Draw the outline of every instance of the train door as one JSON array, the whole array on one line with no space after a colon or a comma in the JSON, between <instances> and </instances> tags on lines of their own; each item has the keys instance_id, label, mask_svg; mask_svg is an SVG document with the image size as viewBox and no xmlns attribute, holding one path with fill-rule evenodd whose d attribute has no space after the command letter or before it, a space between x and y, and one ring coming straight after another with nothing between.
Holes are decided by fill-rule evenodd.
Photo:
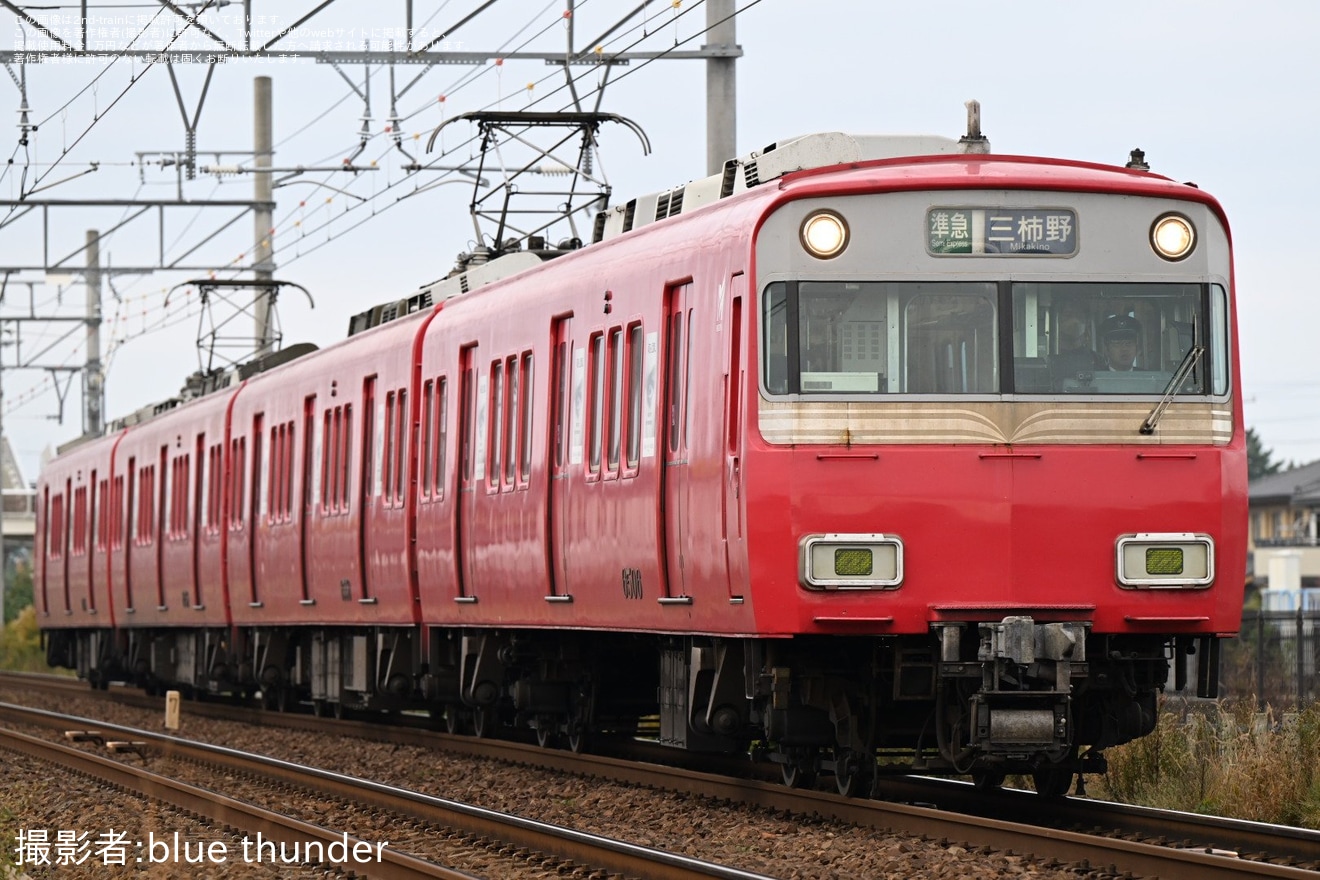
<instances>
[{"instance_id":1,"label":"train door","mask_svg":"<svg viewBox=\"0 0 1320 880\"><path fill-rule=\"evenodd\" d=\"M478 377L476 345L469 345L462 348L460 356L460 372L461 396L458 431L460 450L459 496L455 505L455 553L457 561L458 583L456 601L476 601L473 578L473 541L477 488L485 463L485 433L483 425L485 386L484 377Z\"/></svg>"},{"instance_id":2,"label":"train door","mask_svg":"<svg viewBox=\"0 0 1320 880\"><path fill-rule=\"evenodd\" d=\"M364 379L363 391L360 486L358 517L359 527L358 542L360 575L362 580L360 600L369 599L369 558L368 541L375 530L368 525L372 510L371 501L375 493L375 462L374 439L377 414L375 406L376 375Z\"/></svg>"},{"instance_id":3,"label":"train door","mask_svg":"<svg viewBox=\"0 0 1320 880\"><path fill-rule=\"evenodd\" d=\"M70 573L71 563L70 554L72 525L73 521L72 480L66 479L65 490L60 499L59 524L59 540L57 545L59 554L63 602L63 609L67 615L72 609L70 589Z\"/></svg>"},{"instance_id":4,"label":"train door","mask_svg":"<svg viewBox=\"0 0 1320 880\"><path fill-rule=\"evenodd\" d=\"M666 311L664 388L663 393L665 420L663 427L664 465L662 469L666 568L665 598L673 599L687 596L687 546L689 538L687 531L689 491L687 394L690 364L688 331L691 315L688 303L692 286L688 283L670 289Z\"/></svg>"},{"instance_id":5,"label":"train door","mask_svg":"<svg viewBox=\"0 0 1320 880\"><path fill-rule=\"evenodd\" d=\"M315 447L314 442L316 395L310 395L305 398L304 409L301 488L301 502L298 507L300 520L298 534L300 565L301 598L304 605L312 602L309 592L309 561L307 557L309 528L313 505L313 489L312 480L314 468Z\"/></svg>"},{"instance_id":6,"label":"train door","mask_svg":"<svg viewBox=\"0 0 1320 880\"><path fill-rule=\"evenodd\" d=\"M156 562L155 573L158 611L168 611L165 593L165 540L167 532L169 510L168 505L169 473L168 469L169 449L168 445L161 445L159 457L159 471L160 477L154 518L152 539L155 543L155 556Z\"/></svg>"},{"instance_id":7,"label":"train door","mask_svg":"<svg viewBox=\"0 0 1320 880\"><path fill-rule=\"evenodd\" d=\"M102 543L97 540L98 533L99 517L104 515L98 505L98 470L92 469L87 491L89 495L86 540L88 570L87 575L87 610L95 614L96 608L95 596L97 555Z\"/></svg>"},{"instance_id":8,"label":"train door","mask_svg":"<svg viewBox=\"0 0 1320 880\"><path fill-rule=\"evenodd\" d=\"M191 524L191 561L193 589L192 603L194 608L200 608L204 605L202 593L202 572L200 566L200 558L203 535L203 508L208 504L204 494L206 485L205 480L207 464L205 434L200 432L196 438L195 454L196 466L193 476L194 485Z\"/></svg>"},{"instance_id":9,"label":"train door","mask_svg":"<svg viewBox=\"0 0 1320 880\"><path fill-rule=\"evenodd\" d=\"M563 513L566 509L571 482L568 478L569 464L570 392L572 380L573 350L571 328L572 315L554 318L552 330L552 374L550 382L551 409L549 451L551 474L547 513L547 525L550 579L549 596L567 597L572 594L564 545L565 535Z\"/></svg>"},{"instance_id":10,"label":"train door","mask_svg":"<svg viewBox=\"0 0 1320 880\"><path fill-rule=\"evenodd\" d=\"M137 488L136 457L129 457L127 466L126 514L126 532L123 543L124 563L125 606L128 611L134 610L133 576L132 553L137 532L137 514L135 505Z\"/></svg>"},{"instance_id":11,"label":"train door","mask_svg":"<svg viewBox=\"0 0 1320 880\"><path fill-rule=\"evenodd\" d=\"M742 598L744 576L742 560L743 522L741 495L743 442L744 389L746 385L746 368L744 362L744 308L746 288L746 276L740 273L730 278L728 314L726 320L728 344L724 448L725 478L722 490L722 517L721 526L725 540L727 578L730 598Z\"/></svg>"},{"instance_id":12,"label":"train door","mask_svg":"<svg viewBox=\"0 0 1320 880\"><path fill-rule=\"evenodd\" d=\"M248 521L250 529L248 537L248 559L250 594L250 603L252 607L260 607L257 564L257 546L258 536L264 531L260 520L262 483L264 414L254 415L252 435L251 488L249 499Z\"/></svg>"}]
</instances>

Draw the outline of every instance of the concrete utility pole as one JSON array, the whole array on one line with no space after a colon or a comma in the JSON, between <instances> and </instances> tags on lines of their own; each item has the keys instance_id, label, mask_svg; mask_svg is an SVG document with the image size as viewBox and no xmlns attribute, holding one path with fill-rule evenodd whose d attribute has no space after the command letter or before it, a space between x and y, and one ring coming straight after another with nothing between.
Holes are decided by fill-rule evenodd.
<instances>
[{"instance_id":1,"label":"concrete utility pole","mask_svg":"<svg viewBox=\"0 0 1320 880\"><path fill-rule=\"evenodd\" d=\"M259 170L254 174L254 201L258 204L254 211L254 276L257 286L254 296L255 334L255 355L259 357L271 352L273 344L273 331L270 318L270 299L273 289L270 285L275 269L271 229L273 222L271 204L273 188L270 171L260 171L272 167L273 137L272 79L265 75L254 79L254 167Z\"/></svg>"},{"instance_id":2,"label":"concrete utility pole","mask_svg":"<svg viewBox=\"0 0 1320 880\"><path fill-rule=\"evenodd\" d=\"M702 51L726 51L730 54L707 57L707 175L721 174L725 161L738 155L736 144L736 64L737 54L735 0L707 0L708 43L702 47Z\"/></svg>"},{"instance_id":3,"label":"concrete utility pole","mask_svg":"<svg viewBox=\"0 0 1320 880\"><path fill-rule=\"evenodd\" d=\"M99 260L99 230L86 230L86 269L85 274L87 325L86 337L87 351L83 390L84 410L84 436L99 437L103 432L103 406L104 402L103 377L100 349L100 329L102 321L101 290L101 274Z\"/></svg>"}]
</instances>

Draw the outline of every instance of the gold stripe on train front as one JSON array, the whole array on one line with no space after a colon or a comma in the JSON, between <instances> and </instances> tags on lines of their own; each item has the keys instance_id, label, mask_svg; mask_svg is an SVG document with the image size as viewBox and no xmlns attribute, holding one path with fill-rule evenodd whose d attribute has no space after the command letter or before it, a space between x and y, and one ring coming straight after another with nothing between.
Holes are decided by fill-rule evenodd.
<instances>
[{"instance_id":1,"label":"gold stripe on train front","mask_svg":"<svg viewBox=\"0 0 1320 880\"><path fill-rule=\"evenodd\" d=\"M1155 404L1148 402L1079 403L1054 401L907 402L899 404L876 402L769 401L761 398L758 423L762 436L772 444L1022 444L1131 444L1154 445L1186 444L1227 445L1232 435L1232 412L1222 403L1178 402L1167 408L1154 435L1141 435L1138 430Z\"/></svg>"}]
</instances>

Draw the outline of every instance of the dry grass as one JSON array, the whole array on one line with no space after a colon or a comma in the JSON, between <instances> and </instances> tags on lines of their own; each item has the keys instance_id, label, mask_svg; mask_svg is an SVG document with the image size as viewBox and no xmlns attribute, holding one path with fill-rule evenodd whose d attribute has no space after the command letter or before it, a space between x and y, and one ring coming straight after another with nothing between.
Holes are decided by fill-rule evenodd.
<instances>
[{"instance_id":1,"label":"dry grass","mask_svg":"<svg viewBox=\"0 0 1320 880\"><path fill-rule=\"evenodd\" d=\"M1107 751L1109 770L1091 789L1093 795L1129 803L1320 829L1320 705L1295 713L1257 712L1253 702L1190 705L1167 701L1155 731L1146 738Z\"/></svg>"}]
</instances>

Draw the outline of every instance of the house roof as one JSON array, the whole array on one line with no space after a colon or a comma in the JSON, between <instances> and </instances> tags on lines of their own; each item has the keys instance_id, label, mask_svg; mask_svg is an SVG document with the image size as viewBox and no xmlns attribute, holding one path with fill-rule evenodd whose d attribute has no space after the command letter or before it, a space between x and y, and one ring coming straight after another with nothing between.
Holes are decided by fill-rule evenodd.
<instances>
[{"instance_id":1,"label":"house roof","mask_svg":"<svg viewBox=\"0 0 1320 880\"><path fill-rule=\"evenodd\" d=\"M1249 483L1249 499L1250 503L1287 502L1300 506L1320 506L1320 461L1317 461L1274 474L1258 478Z\"/></svg>"}]
</instances>

